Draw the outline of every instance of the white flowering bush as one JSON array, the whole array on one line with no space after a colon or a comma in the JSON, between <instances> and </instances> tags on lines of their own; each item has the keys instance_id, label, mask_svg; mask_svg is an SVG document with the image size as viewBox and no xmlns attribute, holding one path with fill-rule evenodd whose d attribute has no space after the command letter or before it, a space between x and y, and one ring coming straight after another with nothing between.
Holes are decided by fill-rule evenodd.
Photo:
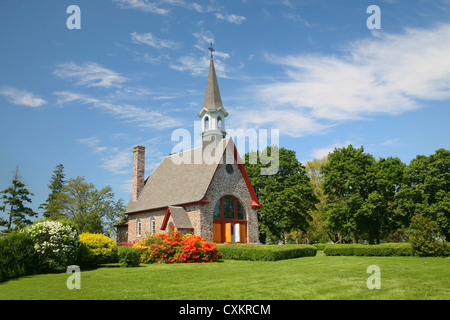
<instances>
[{"instance_id":1,"label":"white flowering bush","mask_svg":"<svg viewBox=\"0 0 450 320\"><path fill-rule=\"evenodd\" d=\"M70 265L77 263L80 244L77 230L70 225L55 221L43 221L34 224L25 230L30 236L34 244L34 248L39 255L43 267L49 270L61 271L66 269Z\"/></svg>"}]
</instances>

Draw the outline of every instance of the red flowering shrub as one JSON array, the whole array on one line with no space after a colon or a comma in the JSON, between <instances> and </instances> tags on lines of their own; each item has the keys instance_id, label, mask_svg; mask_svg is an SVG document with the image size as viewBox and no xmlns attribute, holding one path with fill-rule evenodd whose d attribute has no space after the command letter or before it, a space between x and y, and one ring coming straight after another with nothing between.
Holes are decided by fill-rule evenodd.
<instances>
[{"instance_id":1,"label":"red flowering shrub","mask_svg":"<svg viewBox=\"0 0 450 320\"><path fill-rule=\"evenodd\" d=\"M217 262L219 258L223 255L217 251L217 247L215 244L195 235L188 235L182 238L181 243L174 258L176 262L187 263L198 263Z\"/></svg>"},{"instance_id":2,"label":"red flowering shrub","mask_svg":"<svg viewBox=\"0 0 450 320\"><path fill-rule=\"evenodd\" d=\"M172 263L176 262L181 263L197 263L216 262L223 255L218 252L215 244L207 241L199 236L193 235L187 235L181 238L179 232L177 232L171 237L164 234L158 234L137 242L133 247L141 250L141 263L152 263L159 262Z\"/></svg>"}]
</instances>

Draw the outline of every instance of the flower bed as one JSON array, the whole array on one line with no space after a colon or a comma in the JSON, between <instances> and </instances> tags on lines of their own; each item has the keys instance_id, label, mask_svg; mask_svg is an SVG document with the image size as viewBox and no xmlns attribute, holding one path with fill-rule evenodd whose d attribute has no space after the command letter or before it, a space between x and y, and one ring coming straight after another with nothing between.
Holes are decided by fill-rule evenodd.
<instances>
[{"instance_id":1,"label":"flower bed","mask_svg":"<svg viewBox=\"0 0 450 320\"><path fill-rule=\"evenodd\" d=\"M206 241L206 240L198 236L189 234L181 237L179 232L175 232L173 236L168 236L164 234L158 234L137 242L133 247L139 249L141 252L141 263L201 263L216 262L223 256L217 251L217 247L214 243Z\"/></svg>"}]
</instances>

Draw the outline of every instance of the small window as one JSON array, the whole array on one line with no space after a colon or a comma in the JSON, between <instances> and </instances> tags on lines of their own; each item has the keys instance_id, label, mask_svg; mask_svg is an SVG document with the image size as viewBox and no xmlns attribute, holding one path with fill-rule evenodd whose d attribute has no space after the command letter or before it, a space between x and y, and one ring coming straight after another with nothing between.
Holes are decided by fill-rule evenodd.
<instances>
[{"instance_id":1,"label":"small window","mask_svg":"<svg viewBox=\"0 0 450 320\"><path fill-rule=\"evenodd\" d=\"M226 166L226 170L228 174L232 174L234 171L233 166L231 164L227 164Z\"/></svg>"},{"instance_id":2,"label":"small window","mask_svg":"<svg viewBox=\"0 0 450 320\"><path fill-rule=\"evenodd\" d=\"M141 222L139 218L137 221L137 236L141 236Z\"/></svg>"},{"instance_id":3,"label":"small window","mask_svg":"<svg viewBox=\"0 0 450 320\"><path fill-rule=\"evenodd\" d=\"M154 235L156 232L156 226L155 219L153 216L151 219L151 235Z\"/></svg>"},{"instance_id":4,"label":"small window","mask_svg":"<svg viewBox=\"0 0 450 320\"><path fill-rule=\"evenodd\" d=\"M218 125L217 123L218 128L222 130L222 121L221 117L218 117Z\"/></svg>"},{"instance_id":5,"label":"small window","mask_svg":"<svg viewBox=\"0 0 450 320\"><path fill-rule=\"evenodd\" d=\"M209 117L207 116L203 119L205 119L204 122L204 124L205 130L209 129Z\"/></svg>"}]
</instances>

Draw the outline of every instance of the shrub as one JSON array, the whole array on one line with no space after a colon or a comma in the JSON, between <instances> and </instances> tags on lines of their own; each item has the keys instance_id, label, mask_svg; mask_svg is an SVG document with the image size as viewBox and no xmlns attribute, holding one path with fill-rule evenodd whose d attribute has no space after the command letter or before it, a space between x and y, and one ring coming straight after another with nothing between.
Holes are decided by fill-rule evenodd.
<instances>
[{"instance_id":1,"label":"shrub","mask_svg":"<svg viewBox=\"0 0 450 320\"><path fill-rule=\"evenodd\" d=\"M141 254L140 250L136 249L129 246L119 246L118 249L118 260L121 266L124 267L135 267L139 266L140 262L140 258Z\"/></svg>"},{"instance_id":2,"label":"shrub","mask_svg":"<svg viewBox=\"0 0 450 320\"><path fill-rule=\"evenodd\" d=\"M39 256L41 267L46 271L64 271L69 265L73 264L77 261L79 250L79 240L76 228L66 223L54 221L40 221L22 231L29 234L34 245L34 248Z\"/></svg>"},{"instance_id":3,"label":"shrub","mask_svg":"<svg viewBox=\"0 0 450 320\"><path fill-rule=\"evenodd\" d=\"M434 221L431 218L420 215L417 215L412 218L410 228L409 235L410 233L409 241L411 244L414 256L440 256L447 255L446 250L447 252L446 244L442 241L438 240L443 238L442 234L441 236L439 225Z\"/></svg>"},{"instance_id":4,"label":"shrub","mask_svg":"<svg viewBox=\"0 0 450 320\"><path fill-rule=\"evenodd\" d=\"M188 234L182 238L181 242L174 257L174 261L179 262L194 263L198 263L217 262L223 255L217 251L217 247L214 243L207 241L199 236Z\"/></svg>"},{"instance_id":5,"label":"shrub","mask_svg":"<svg viewBox=\"0 0 450 320\"><path fill-rule=\"evenodd\" d=\"M141 251L141 262L144 263L175 263L173 262L186 263L213 262L217 261L222 256L217 251L216 245L198 236L188 234L181 238L179 232L176 232L170 237L164 234L157 234L137 242L133 247Z\"/></svg>"},{"instance_id":6,"label":"shrub","mask_svg":"<svg viewBox=\"0 0 450 320\"><path fill-rule=\"evenodd\" d=\"M0 282L25 275L39 273L41 269L40 259L37 252L34 248L34 244L29 234L24 232L14 232L4 237L0 238Z\"/></svg>"},{"instance_id":7,"label":"shrub","mask_svg":"<svg viewBox=\"0 0 450 320\"><path fill-rule=\"evenodd\" d=\"M329 256L410 256L412 253L412 246L408 243L384 243L386 244L374 245L352 244L333 244L325 246L324 253Z\"/></svg>"},{"instance_id":8,"label":"shrub","mask_svg":"<svg viewBox=\"0 0 450 320\"><path fill-rule=\"evenodd\" d=\"M118 248L114 240L102 234L92 233L83 233L79 236L81 245L80 248L80 264L86 266L97 266L101 264L109 263L117 261L117 256Z\"/></svg>"},{"instance_id":9,"label":"shrub","mask_svg":"<svg viewBox=\"0 0 450 320\"><path fill-rule=\"evenodd\" d=\"M290 244L286 245L224 245L220 246L219 251L223 254L223 258L225 259L263 261L273 261L287 259L310 256L315 256L317 252L317 248L311 245L295 244Z\"/></svg>"}]
</instances>

